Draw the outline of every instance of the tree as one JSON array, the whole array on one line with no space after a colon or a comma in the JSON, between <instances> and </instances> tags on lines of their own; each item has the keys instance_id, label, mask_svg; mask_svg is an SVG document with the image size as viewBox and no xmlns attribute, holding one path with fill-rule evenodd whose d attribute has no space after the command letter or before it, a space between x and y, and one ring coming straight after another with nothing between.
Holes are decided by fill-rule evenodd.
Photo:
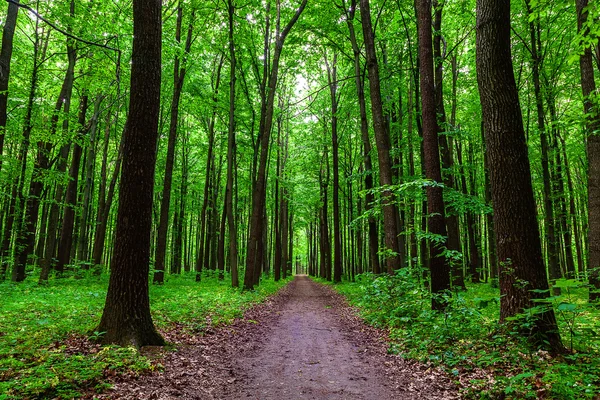
<instances>
[{"instance_id":1,"label":"tree","mask_svg":"<svg viewBox=\"0 0 600 400\"><path fill-rule=\"evenodd\" d=\"M2 38L2 43L0 51L0 167L2 164L2 158L7 120L8 95L10 72L10 67L13 49L13 41L18 11L18 6L19 0L15 0L15 3L9 2L6 19L4 24Z\"/></svg>"},{"instance_id":2,"label":"tree","mask_svg":"<svg viewBox=\"0 0 600 400\"><path fill-rule=\"evenodd\" d=\"M265 226L264 222L266 195L266 171L273 117L275 93L277 87L280 58L285 40L306 6L308 0L302 0L301 4L283 30L279 32L279 15L280 9L278 0L278 13L275 49L273 56L272 63L268 80L267 95L261 106L261 116L259 133L260 143L260 153L258 169L252 199L252 213L250 221L250 229L247 248L246 267L244 279L244 288L250 290L257 284L261 268L260 255L264 254L264 243L261 241L264 233Z\"/></svg>"},{"instance_id":3,"label":"tree","mask_svg":"<svg viewBox=\"0 0 600 400\"><path fill-rule=\"evenodd\" d=\"M160 102L161 52L161 0L133 0L134 30L129 110L124 137L124 151L114 252L108 290L102 318L96 330L104 333L102 342L141 347L147 345L164 345L164 340L154 327L150 313L148 281L150 254L150 237L156 148Z\"/></svg>"},{"instance_id":4,"label":"tree","mask_svg":"<svg viewBox=\"0 0 600 400\"><path fill-rule=\"evenodd\" d=\"M418 0L417 7L419 41L420 75L422 114L424 162L426 177L432 182L427 186L428 226L430 232L445 239L446 235L445 211L443 195L440 158L438 139L438 127L434 86L432 29L431 0ZM443 249L440 243L430 243L429 258L431 277L432 309L439 310L445 308L445 303L440 295L450 288L450 270L447 259L443 255Z\"/></svg>"},{"instance_id":5,"label":"tree","mask_svg":"<svg viewBox=\"0 0 600 400\"><path fill-rule=\"evenodd\" d=\"M510 36L510 2L495 0L477 0L477 75L482 107L486 146L489 157L491 188L494 211L494 221L499 269L501 300L500 321L505 322L529 309L542 308L533 314L533 326L526 332L537 345L544 346L555 352L561 352L563 348L553 309L537 300L548 297L548 283L542 255L528 155L517 88L513 72Z\"/></svg>"},{"instance_id":6,"label":"tree","mask_svg":"<svg viewBox=\"0 0 600 400\"><path fill-rule=\"evenodd\" d=\"M162 284L164 280L165 259L167 242L167 234L171 196L172 180L175 156L175 149L179 119L179 104L187 70L185 57L189 54L192 42L193 23L195 12L193 10L186 37L183 57L176 53L174 64L174 72L173 93L170 112L170 120L167 150L167 156L164 174L163 192L160 211L160 219L158 229L155 257L155 272L153 282L158 284ZM181 35L183 15L183 7L180 0L177 7L176 41L179 45L181 42Z\"/></svg>"},{"instance_id":7,"label":"tree","mask_svg":"<svg viewBox=\"0 0 600 400\"><path fill-rule=\"evenodd\" d=\"M360 5L367 65L370 86L371 106L376 145L378 152L380 184L383 186L382 195L384 226L386 253L387 272L391 274L403 265L403 260L401 260L398 239L397 211L394 201L394 195L389 186L393 184L392 166L389 152L391 147L389 134L384 118L380 84L379 69L375 49L374 31L372 27L369 0L361 0Z\"/></svg>"},{"instance_id":8,"label":"tree","mask_svg":"<svg viewBox=\"0 0 600 400\"><path fill-rule=\"evenodd\" d=\"M588 267L590 271L589 278L591 289L589 295L590 302L600 301L600 136L598 132L600 128L600 113L594 95L597 91L594 76L592 49L587 45L579 59L582 91L584 98L584 109L586 118L588 169L587 175L588 183L588 248ZM578 27L580 35L589 35L588 16L588 0L576 0Z\"/></svg>"}]
</instances>

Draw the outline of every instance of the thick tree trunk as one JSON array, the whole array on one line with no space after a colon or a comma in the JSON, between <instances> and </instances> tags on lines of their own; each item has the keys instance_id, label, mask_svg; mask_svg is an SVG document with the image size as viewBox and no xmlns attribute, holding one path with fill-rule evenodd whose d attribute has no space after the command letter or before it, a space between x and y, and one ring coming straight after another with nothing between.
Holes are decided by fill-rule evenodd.
<instances>
[{"instance_id":1,"label":"thick tree trunk","mask_svg":"<svg viewBox=\"0 0 600 400\"><path fill-rule=\"evenodd\" d=\"M501 306L500 321L504 322L531 307L545 305L537 300L548 297L548 283L542 255L530 169L518 93L513 73L510 44L510 2L499 2L495 0L477 0L477 67L478 85L481 99L487 152L489 156L491 187L494 209L494 222L500 271ZM533 326L525 332L535 343L556 352L564 351L552 306L546 303L546 309L533 316Z\"/></svg>"},{"instance_id":2,"label":"thick tree trunk","mask_svg":"<svg viewBox=\"0 0 600 400\"><path fill-rule=\"evenodd\" d=\"M382 197L385 241L386 251L385 257L387 266L387 272L391 274L403 266L403 262L398 244L398 238L399 234L396 217L398 212L394 200L394 193L387 187L393 184L393 177L390 153L391 147L389 133L386 128L381 97L379 70L375 49L374 35L371 20L369 0L360 0L361 16L365 46L367 68L369 77L372 115L376 142L378 152L380 185L384 187L381 192Z\"/></svg>"},{"instance_id":3,"label":"thick tree trunk","mask_svg":"<svg viewBox=\"0 0 600 400\"><path fill-rule=\"evenodd\" d=\"M111 266L111 273L104 311L97 331L106 332L102 338L102 342L139 347L147 345L163 345L164 341L154 327L150 313L148 282L150 255L150 235L152 220L152 207L160 99L161 55L161 0L133 0L134 29L129 113L124 134L124 156L119 195L119 204L114 251Z\"/></svg>"}]
</instances>

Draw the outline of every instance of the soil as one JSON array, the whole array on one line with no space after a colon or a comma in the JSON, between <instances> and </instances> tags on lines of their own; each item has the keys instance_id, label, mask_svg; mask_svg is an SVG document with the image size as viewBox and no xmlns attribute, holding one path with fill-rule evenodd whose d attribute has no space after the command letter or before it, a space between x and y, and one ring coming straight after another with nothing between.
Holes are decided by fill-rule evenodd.
<instances>
[{"instance_id":1,"label":"soil","mask_svg":"<svg viewBox=\"0 0 600 400\"><path fill-rule=\"evenodd\" d=\"M388 346L386 332L365 325L341 296L328 287L314 282L305 276L298 276L291 283L266 302L247 311L243 317L229 326L216 329L197 336L186 335L177 330L165 333L169 341L178 343L177 350L163 355L164 371L140 377L115 377L115 386L106 393L94 398L115 399L258 399L264 400L309 399L452 399L459 398L457 388L444 372L387 353ZM161 349L144 349L149 355Z\"/></svg>"}]
</instances>

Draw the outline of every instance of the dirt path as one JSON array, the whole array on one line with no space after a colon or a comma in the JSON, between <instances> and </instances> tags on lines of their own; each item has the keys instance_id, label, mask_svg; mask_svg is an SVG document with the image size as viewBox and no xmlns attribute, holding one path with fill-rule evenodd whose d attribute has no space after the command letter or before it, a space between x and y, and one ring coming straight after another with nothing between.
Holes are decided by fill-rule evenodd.
<instances>
[{"instance_id":1,"label":"dirt path","mask_svg":"<svg viewBox=\"0 0 600 400\"><path fill-rule=\"evenodd\" d=\"M399 357L386 354L385 333L363 324L340 296L327 287L313 282L305 276L297 276L295 280L267 303L249 310L243 318L231 326L201 337L189 338L188 342L165 358L165 372L118 383L112 391L100 397L126 399L253 399L267 400L312 399L449 399L458 398L455 388L445 374L416 363L407 362Z\"/></svg>"}]
</instances>

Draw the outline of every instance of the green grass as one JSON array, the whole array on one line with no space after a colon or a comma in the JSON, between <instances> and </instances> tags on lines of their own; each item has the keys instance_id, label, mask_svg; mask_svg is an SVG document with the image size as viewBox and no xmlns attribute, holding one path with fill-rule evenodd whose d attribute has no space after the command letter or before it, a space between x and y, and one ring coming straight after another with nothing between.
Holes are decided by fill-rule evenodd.
<instances>
[{"instance_id":1,"label":"green grass","mask_svg":"<svg viewBox=\"0 0 600 400\"><path fill-rule=\"evenodd\" d=\"M430 297L407 268L394 277L384 276L378 277L368 274L357 277L357 281L333 286L337 291L346 296L351 304L358 307L363 318L372 325L389 329L391 339L390 352L445 368L458 382L461 377L469 377L467 381L462 378L461 393L462 398L485 399L505 398L591 399L600 394L600 310L587 304L587 288L576 281L560 281L557 286L562 287L562 294L551 298L556 314L565 346L572 350L571 354L554 357L543 351L531 348L517 331L519 326L524 327L529 322L526 315L516 321L513 328L498 325L500 291L487 284L469 285L467 292L453 293L446 313L430 311ZM487 377L475 372L485 369Z\"/></svg>"},{"instance_id":2,"label":"green grass","mask_svg":"<svg viewBox=\"0 0 600 400\"><path fill-rule=\"evenodd\" d=\"M93 332L100 319L109 279L105 276L100 278L73 279L69 278L51 280L48 285L38 286L32 279L18 284L8 282L0 283L0 400L30 398L59 398L68 399L77 397L85 390L93 389L100 390L107 387L107 377L116 374L137 374L161 367L132 348L108 346L91 353L69 351L64 340L82 337L93 338L101 333ZM164 330L171 329L175 324L191 334L201 332L208 327L227 323L242 315L245 309L274 293L286 283L266 280L253 292L244 292L231 288L228 280L220 281L213 277L204 278L199 285L191 275L169 276L164 286L150 286L152 316L157 327Z\"/></svg>"}]
</instances>

